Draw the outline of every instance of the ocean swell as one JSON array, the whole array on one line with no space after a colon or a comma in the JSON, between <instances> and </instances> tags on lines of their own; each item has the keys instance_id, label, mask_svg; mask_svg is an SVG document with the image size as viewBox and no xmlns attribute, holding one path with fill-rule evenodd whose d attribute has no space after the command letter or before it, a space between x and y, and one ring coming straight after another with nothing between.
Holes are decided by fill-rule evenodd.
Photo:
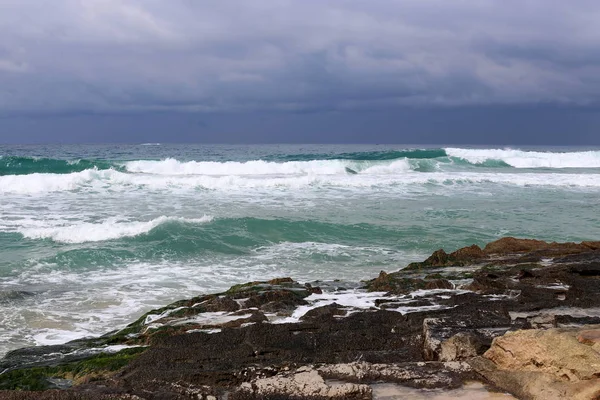
<instances>
[{"instance_id":1,"label":"ocean swell","mask_svg":"<svg viewBox=\"0 0 600 400\"><path fill-rule=\"evenodd\" d=\"M22 176L0 176L0 194L43 195L58 192L72 192L85 191L90 192L155 191L166 192L181 191L208 190L237 192L252 190L302 190L308 188L336 188L345 189L379 188L393 191L399 188L424 189L423 185L466 185L497 184L515 186L534 186L564 188L600 188L600 173L577 174L569 173L527 172L500 172L444 171L435 165L413 168L400 160L387 165L377 165L358 171L349 167L334 173L313 174L219 175L172 175L123 173L115 170L90 170L69 174L34 174Z\"/></svg>"},{"instance_id":2,"label":"ocean swell","mask_svg":"<svg viewBox=\"0 0 600 400\"><path fill-rule=\"evenodd\" d=\"M549 152L527 151L508 149L476 149L446 148L445 151L449 157L452 157L465 160L472 164L479 165L496 161L515 168L600 168L600 151L564 152Z\"/></svg>"},{"instance_id":3,"label":"ocean swell","mask_svg":"<svg viewBox=\"0 0 600 400\"><path fill-rule=\"evenodd\" d=\"M36 173L68 174L75 172L79 172L90 169L101 169L118 168L120 167L108 161L79 159L75 160L69 160L46 158L23 157L7 156L0 156L0 176L9 175L24 175Z\"/></svg>"},{"instance_id":4,"label":"ocean swell","mask_svg":"<svg viewBox=\"0 0 600 400\"><path fill-rule=\"evenodd\" d=\"M94 242L110 240L136 236L148 233L159 226L170 222L195 224L213 221L213 217L205 215L200 218L192 219L162 216L145 222L133 221L120 221L116 218L111 218L99 223L95 223L83 222L71 225L48 227L37 227L23 228L18 231L26 238L33 239L50 239L56 242L67 243L77 243Z\"/></svg>"}]
</instances>

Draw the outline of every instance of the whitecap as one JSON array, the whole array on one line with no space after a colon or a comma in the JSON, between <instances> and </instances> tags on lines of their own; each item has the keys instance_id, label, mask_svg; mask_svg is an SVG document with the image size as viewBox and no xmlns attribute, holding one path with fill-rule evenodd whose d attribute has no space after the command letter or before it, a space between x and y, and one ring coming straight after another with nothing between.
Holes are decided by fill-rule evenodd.
<instances>
[{"instance_id":1,"label":"whitecap","mask_svg":"<svg viewBox=\"0 0 600 400\"><path fill-rule=\"evenodd\" d=\"M210 222L214 219L212 216L204 215L199 218L186 218L161 216L146 222L136 221L119 221L118 218L111 218L99 223L82 222L71 225L46 227L36 227L22 228L17 230L25 237L31 239L52 239L53 241L65 243L77 243L94 242L117 239L125 237L133 237L147 233L161 225L170 222L175 222L195 224Z\"/></svg>"},{"instance_id":2,"label":"whitecap","mask_svg":"<svg viewBox=\"0 0 600 400\"><path fill-rule=\"evenodd\" d=\"M453 157L460 158L474 164L481 164L487 161L494 160L502 161L511 166L517 168L600 168L600 151L562 152L551 152L525 151L514 149L476 149L446 148L445 150L448 156Z\"/></svg>"}]
</instances>

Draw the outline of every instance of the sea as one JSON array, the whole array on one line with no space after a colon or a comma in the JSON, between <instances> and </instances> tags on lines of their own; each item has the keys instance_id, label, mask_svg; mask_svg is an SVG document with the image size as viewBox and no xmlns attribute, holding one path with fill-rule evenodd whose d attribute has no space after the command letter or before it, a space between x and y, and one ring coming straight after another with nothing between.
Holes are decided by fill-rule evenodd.
<instances>
[{"instance_id":1,"label":"sea","mask_svg":"<svg viewBox=\"0 0 600 400\"><path fill-rule=\"evenodd\" d=\"M504 236L560 241L600 240L600 148L501 148L395 145L219 145L146 143L126 145L0 145L0 357L10 350L25 346L59 344L76 338L96 336L124 326L151 309L194 295L221 291L236 283L290 276L301 282L358 281L375 277L382 270L395 271L442 248L449 251L472 244L482 245Z\"/></svg>"}]
</instances>

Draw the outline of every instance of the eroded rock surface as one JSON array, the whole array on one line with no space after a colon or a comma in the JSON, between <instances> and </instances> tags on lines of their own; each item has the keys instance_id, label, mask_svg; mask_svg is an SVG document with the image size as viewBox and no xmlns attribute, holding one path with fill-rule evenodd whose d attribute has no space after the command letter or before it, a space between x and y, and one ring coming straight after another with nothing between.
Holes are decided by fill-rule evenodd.
<instances>
[{"instance_id":1,"label":"eroded rock surface","mask_svg":"<svg viewBox=\"0 0 600 400\"><path fill-rule=\"evenodd\" d=\"M552 243L529 239L504 238L482 247L473 245L448 253L440 249L422 263L414 263L396 272L382 272L378 277L362 284L347 282L342 285L335 283L301 284L288 278L237 285L224 293L203 295L151 311L123 329L97 338L80 340L61 345L11 351L0 363L0 399L144 399L297 398L372 398L371 385L381 381L418 388L454 389L473 379L493 384L523 399L594 399L598 394L600 333L600 322L600 242Z\"/></svg>"},{"instance_id":2,"label":"eroded rock surface","mask_svg":"<svg viewBox=\"0 0 600 400\"><path fill-rule=\"evenodd\" d=\"M594 343L580 342L581 335L596 330L599 326L588 326L583 328L561 328L526 330L511 332L495 339L490 349L479 359L473 360L472 364L475 369L500 387L525 399L596 399L600 397L600 353L592 347Z\"/></svg>"}]
</instances>

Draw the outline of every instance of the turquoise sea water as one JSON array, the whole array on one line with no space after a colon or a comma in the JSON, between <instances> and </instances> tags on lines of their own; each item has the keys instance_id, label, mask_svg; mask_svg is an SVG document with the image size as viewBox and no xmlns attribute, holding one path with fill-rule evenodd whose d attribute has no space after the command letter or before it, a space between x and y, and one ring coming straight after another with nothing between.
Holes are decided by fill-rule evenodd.
<instances>
[{"instance_id":1,"label":"turquoise sea water","mask_svg":"<svg viewBox=\"0 0 600 400\"><path fill-rule=\"evenodd\" d=\"M82 336L97 335L124 325L149 309L196 294L221 290L242 281L288 276L305 282L321 279L357 280L374 277L381 270L396 270L442 247L449 250L474 243L481 245L506 235L562 241L600 240L600 149L497 149L408 146L318 145L221 146L148 144L128 145L0 146L0 354L23 345L59 343Z\"/></svg>"}]
</instances>

